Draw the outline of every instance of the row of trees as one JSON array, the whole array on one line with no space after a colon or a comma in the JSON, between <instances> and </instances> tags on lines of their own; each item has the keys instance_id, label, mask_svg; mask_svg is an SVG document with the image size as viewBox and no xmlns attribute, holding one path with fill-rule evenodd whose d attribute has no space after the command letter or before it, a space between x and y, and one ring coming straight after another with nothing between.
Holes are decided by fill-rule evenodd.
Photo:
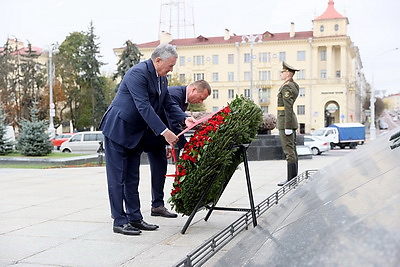
<instances>
[{"instance_id":1,"label":"row of trees","mask_svg":"<svg viewBox=\"0 0 400 267\"><path fill-rule=\"evenodd\" d=\"M95 34L93 23L90 23L87 32L71 32L58 47L58 52L53 54L53 68L48 68L48 62L41 62L43 58L41 49L34 48L30 43L25 48L21 48L21 43L8 39L3 48L0 48L0 103L3 107L5 116L5 123L19 129L23 119L32 120L30 111L34 105L38 110L38 120L45 120L49 118L49 69L56 70L50 77L54 77L53 84L53 101L55 109L54 125L56 129L61 125L68 126L71 121L75 130L81 131L92 128L97 129L102 116L113 98L119 85L116 81L121 81L126 72L133 66L139 63L142 55L135 44L128 40L125 44L125 48L117 65L117 72L111 77L106 77L100 74L100 68L105 64L99 60L100 56L98 38ZM170 86L181 85L177 77L172 77L169 82ZM189 108L193 111L205 110L203 105L196 105Z\"/></svg>"},{"instance_id":2,"label":"row of trees","mask_svg":"<svg viewBox=\"0 0 400 267\"><path fill-rule=\"evenodd\" d=\"M100 67L105 64L100 61L99 43L96 43L97 37L94 32L94 27L91 22L87 32L74 32L68 35L58 48L59 52L54 54L53 60L54 64L53 100L56 112L54 119L54 124L57 129L62 123L72 122L75 129L82 130L92 127L96 129L103 114L115 94L115 83L111 78L100 75ZM18 128L22 119L31 119L30 111L34 104L37 103L39 120L48 119L49 109L49 89L47 81L49 76L47 63L40 63L39 57L42 55L29 44L25 49L18 48L18 41L12 43L8 39L0 53L0 101L4 109L6 123Z\"/></svg>"}]
</instances>

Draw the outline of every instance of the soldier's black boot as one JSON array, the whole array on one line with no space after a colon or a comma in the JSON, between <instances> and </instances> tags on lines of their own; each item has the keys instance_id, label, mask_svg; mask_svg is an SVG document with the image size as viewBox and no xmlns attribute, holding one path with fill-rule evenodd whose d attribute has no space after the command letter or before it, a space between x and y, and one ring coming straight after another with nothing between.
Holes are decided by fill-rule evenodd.
<instances>
[{"instance_id":1,"label":"soldier's black boot","mask_svg":"<svg viewBox=\"0 0 400 267\"><path fill-rule=\"evenodd\" d=\"M282 186L288 182L292 179L297 176L297 163L292 163L288 162L287 165L287 180L285 181L280 182L276 185L281 186Z\"/></svg>"},{"instance_id":2,"label":"soldier's black boot","mask_svg":"<svg viewBox=\"0 0 400 267\"><path fill-rule=\"evenodd\" d=\"M298 170L297 169L297 163L288 163L288 181L289 181L296 177L297 175Z\"/></svg>"}]
</instances>

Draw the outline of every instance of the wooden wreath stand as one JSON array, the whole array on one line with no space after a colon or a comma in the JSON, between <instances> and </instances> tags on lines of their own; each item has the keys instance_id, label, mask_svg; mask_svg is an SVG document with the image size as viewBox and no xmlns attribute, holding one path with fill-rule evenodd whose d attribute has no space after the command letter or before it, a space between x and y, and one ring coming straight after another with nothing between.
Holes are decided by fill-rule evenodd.
<instances>
[{"instance_id":1,"label":"wooden wreath stand","mask_svg":"<svg viewBox=\"0 0 400 267\"><path fill-rule=\"evenodd\" d=\"M246 212L251 211L253 224L254 228L257 224L254 202L251 184L249 169L247 155L247 150L250 144L242 144L240 145L236 145L232 148L238 148L241 152L243 156L243 160L245 169L245 173L247 184L248 193L250 205L250 208L241 208L219 207L216 206L218 199L215 203L211 203L203 206L209 210L204 220L207 221L211 214L213 210L235 211ZM210 181L189 217L181 231L182 234L185 234L186 231L194 217L197 212L201 208L201 204L211 188L216 178L216 174L214 176ZM224 191L226 187L230 180L229 178L223 188Z\"/></svg>"}]
</instances>

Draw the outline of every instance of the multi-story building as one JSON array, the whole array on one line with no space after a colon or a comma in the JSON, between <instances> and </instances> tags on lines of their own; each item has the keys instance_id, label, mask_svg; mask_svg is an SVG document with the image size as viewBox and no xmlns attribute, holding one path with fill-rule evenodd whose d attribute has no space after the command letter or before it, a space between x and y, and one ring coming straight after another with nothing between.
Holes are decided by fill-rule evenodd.
<instances>
[{"instance_id":1,"label":"multi-story building","mask_svg":"<svg viewBox=\"0 0 400 267\"><path fill-rule=\"evenodd\" d=\"M296 32L294 23L290 23L290 32L274 33L267 31L263 33L241 36L232 34L226 29L223 36L215 37L198 36L197 38L173 39L171 35L165 32L160 33L160 40L136 45L143 54L143 60L148 59L155 47L162 43L169 43L176 46L179 57L171 75L177 77L183 84L200 79L206 79L212 86L212 94L204 103L207 111L215 111L228 103L238 94L242 94L250 98L261 107L264 113L276 114L277 102L276 97L281 84L280 73L283 61L299 69L294 78L300 87L299 96L295 104L295 111L298 117L300 133L308 133L313 129L326 126L336 122L363 122L362 101L364 97L365 83L360 56L347 33L348 18L343 16L336 11L333 1L329 0L328 6L325 12L313 20L313 29L309 31ZM115 53L119 56L124 48L115 48Z\"/></svg>"}]
</instances>

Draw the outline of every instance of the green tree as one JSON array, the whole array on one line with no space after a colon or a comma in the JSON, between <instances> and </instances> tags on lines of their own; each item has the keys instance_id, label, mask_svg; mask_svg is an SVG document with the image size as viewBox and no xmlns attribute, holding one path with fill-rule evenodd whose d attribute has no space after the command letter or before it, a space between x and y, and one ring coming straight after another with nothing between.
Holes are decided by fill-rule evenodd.
<instances>
[{"instance_id":1,"label":"green tree","mask_svg":"<svg viewBox=\"0 0 400 267\"><path fill-rule=\"evenodd\" d=\"M20 62L21 75L19 80L21 91L20 89L19 105L20 105L19 109L21 113L21 118L29 118L30 112L33 103L38 103L41 99L41 90L42 92L45 85L44 73L40 70L44 69L42 65L37 60L40 54L32 49L32 45L29 43L27 48L21 56L21 64Z\"/></svg>"},{"instance_id":2,"label":"green tree","mask_svg":"<svg viewBox=\"0 0 400 267\"><path fill-rule=\"evenodd\" d=\"M88 110L90 115L88 120L82 121L81 125L87 127L92 126L96 129L100 121L102 116L106 110L107 106L105 99L105 93L104 93L106 84L104 82L100 77L100 67L105 64L97 59L100 53L99 46L95 41L99 38L94 33L94 27L92 21L89 26L89 30L86 36L86 41L83 50L83 55L81 63L82 69L81 81L82 85L82 90L85 96L87 97L85 103L86 103L85 108L80 110L86 113L79 117L82 118L88 117Z\"/></svg>"},{"instance_id":3,"label":"green tree","mask_svg":"<svg viewBox=\"0 0 400 267\"><path fill-rule=\"evenodd\" d=\"M61 101L58 105L66 105L60 108L66 112L64 117L71 120L75 128L82 130L92 127L97 128L99 122L107 107L107 97L106 92L110 84L105 77L100 76L100 67L104 64L97 59L99 56L99 46L96 42L97 37L95 36L93 24L91 23L88 32L75 32L69 35L59 47L59 53L57 56L57 61L56 70L62 82L61 89L64 95L65 101Z\"/></svg>"},{"instance_id":4,"label":"green tree","mask_svg":"<svg viewBox=\"0 0 400 267\"><path fill-rule=\"evenodd\" d=\"M11 44L8 39L0 54L0 99L4 109L4 113L8 122L15 125L18 123L20 115L19 111L18 88L19 72L18 61L19 57L16 53L17 49L17 45L14 47ZM17 40L14 41L17 44Z\"/></svg>"},{"instance_id":5,"label":"green tree","mask_svg":"<svg viewBox=\"0 0 400 267\"><path fill-rule=\"evenodd\" d=\"M38 115L39 110L36 108L36 104L35 102L30 111L30 120L23 119L20 124L20 130L19 137L17 143L17 148L23 155L30 156L42 156L50 154L53 148L52 144L46 132L48 126L47 121L43 120L39 120Z\"/></svg>"},{"instance_id":6,"label":"green tree","mask_svg":"<svg viewBox=\"0 0 400 267\"><path fill-rule=\"evenodd\" d=\"M55 99L54 102L56 106L56 110L68 110L64 118L71 120L73 125L76 127L80 109L82 105L80 77L80 73L82 73L82 67L80 63L82 61L83 53L83 48L86 42L86 35L82 32L74 32L69 35L66 38L59 47L59 53L55 57L55 63L56 77L60 77L62 81L60 88L65 95L65 101L59 101L59 99Z\"/></svg>"},{"instance_id":7,"label":"green tree","mask_svg":"<svg viewBox=\"0 0 400 267\"><path fill-rule=\"evenodd\" d=\"M143 55L138 49L136 45L129 40L128 39L125 43L126 46L122 53L120 58L117 64L117 72L114 74L113 79L114 81L120 78L119 80L121 81L124 76L129 69L140 62L140 59ZM121 83L119 82L116 87L115 91L117 91L120 84Z\"/></svg>"},{"instance_id":8,"label":"green tree","mask_svg":"<svg viewBox=\"0 0 400 267\"><path fill-rule=\"evenodd\" d=\"M5 155L11 153L13 150L13 142L7 138L6 134L7 128L6 130L5 118L2 105L1 107L0 105L0 155Z\"/></svg>"}]
</instances>

